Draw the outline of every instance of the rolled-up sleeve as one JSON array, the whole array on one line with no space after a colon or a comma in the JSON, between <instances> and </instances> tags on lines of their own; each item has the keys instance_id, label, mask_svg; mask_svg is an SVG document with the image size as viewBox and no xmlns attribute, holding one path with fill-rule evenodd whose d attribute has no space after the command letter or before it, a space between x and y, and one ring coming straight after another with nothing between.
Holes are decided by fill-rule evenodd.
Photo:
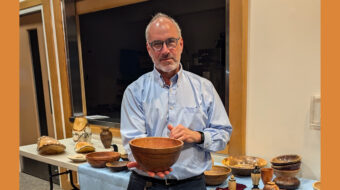
<instances>
[{"instance_id":1,"label":"rolled-up sleeve","mask_svg":"<svg viewBox=\"0 0 340 190\"><path fill-rule=\"evenodd\" d=\"M228 142L229 142L232 131L232 127L229 120L228 116L221 100L217 92L211 83L209 82L207 86L209 86L204 89L205 91L206 98L205 102L207 102L207 106L208 122L207 126L202 130L205 136L205 140L203 144L198 145L208 151L214 152L224 150Z\"/></svg>"}]
</instances>

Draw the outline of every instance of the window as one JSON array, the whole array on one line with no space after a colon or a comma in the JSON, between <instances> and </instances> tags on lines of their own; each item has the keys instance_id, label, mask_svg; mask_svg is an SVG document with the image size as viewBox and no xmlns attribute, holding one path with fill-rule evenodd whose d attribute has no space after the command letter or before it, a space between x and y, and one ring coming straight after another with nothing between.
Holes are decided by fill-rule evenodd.
<instances>
[{"instance_id":1,"label":"window","mask_svg":"<svg viewBox=\"0 0 340 190\"><path fill-rule=\"evenodd\" d=\"M145 28L152 16L158 12L162 12L170 15L178 22L182 30L182 34L184 41L184 48L181 61L184 69L192 72L209 79L213 83L227 110L229 107L229 102L224 101L229 99L229 86L228 82L229 76L228 50L229 44L229 25L228 0L164 0L152 1L81 15L79 17L80 31L81 39L87 115L100 115L107 116L107 121L115 122L119 122L120 118L120 109L123 93L126 87L144 73L152 71L153 64L147 53L145 45Z\"/></svg>"}]
</instances>

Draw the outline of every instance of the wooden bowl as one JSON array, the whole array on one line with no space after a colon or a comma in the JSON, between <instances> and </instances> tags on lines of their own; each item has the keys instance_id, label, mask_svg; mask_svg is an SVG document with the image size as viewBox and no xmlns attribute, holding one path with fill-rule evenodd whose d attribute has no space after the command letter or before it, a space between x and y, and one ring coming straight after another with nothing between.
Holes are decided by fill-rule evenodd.
<instances>
[{"instance_id":1,"label":"wooden bowl","mask_svg":"<svg viewBox=\"0 0 340 190\"><path fill-rule=\"evenodd\" d=\"M300 169L301 163L302 162L297 162L297 163L285 165L278 166L276 165L272 165L271 167L278 170L295 170Z\"/></svg>"},{"instance_id":2,"label":"wooden bowl","mask_svg":"<svg viewBox=\"0 0 340 190\"><path fill-rule=\"evenodd\" d=\"M222 160L222 164L223 164L226 166L231 168L234 175L243 176L250 176L252 170L254 170L256 164L261 168L267 165L267 161L261 158L249 156L230 156Z\"/></svg>"},{"instance_id":3,"label":"wooden bowl","mask_svg":"<svg viewBox=\"0 0 340 190\"><path fill-rule=\"evenodd\" d=\"M301 162L301 156L294 154L290 154L292 155L283 155L275 157L271 160L272 165L279 166L292 164L296 163Z\"/></svg>"},{"instance_id":4,"label":"wooden bowl","mask_svg":"<svg viewBox=\"0 0 340 190\"><path fill-rule=\"evenodd\" d=\"M148 171L158 172L161 171L165 171L169 169L177 160L179 156L184 143L182 141L165 137L146 137L134 139L129 142L130 147L134 157L140 166Z\"/></svg>"},{"instance_id":5,"label":"wooden bowl","mask_svg":"<svg viewBox=\"0 0 340 190\"><path fill-rule=\"evenodd\" d=\"M295 177L298 173L300 169L294 170L280 170L274 169L274 173L276 177Z\"/></svg>"},{"instance_id":6,"label":"wooden bowl","mask_svg":"<svg viewBox=\"0 0 340 190\"><path fill-rule=\"evenodd\" d=\"M218 166L214 165L210 170L206 170L204 173L205 177L205 181L207 185L211 185L214 186L222 184L228 177L231 173L231 169L227 167L223 166Z\"/></svg>"},{"instance_id":7,"label":"wooden bowl","mask_svg":"<svg viewBox=\"0 0 340 190\"><path fill-rule=\"evenodd\" d=\"M124 161L129 161L128 156L128 154L121 154L120 158Z\"/></svg>"},{"instance_id":8,"label":"wooden bowl","mask_svg":"<svg viewBox=\"0 0 340 190\"><path fill-rule=\"evenodd\" d=\"M86 158L88 162L92 167L99 168L103 168L105 167L107 162L111 162L116 161L120 158L120 153L116 152L93 152L86 155Z\"/></svg>"},{"instance_id":9,"label":"wooden bowl","mask_svg":"<svg viewBox=\"0 0 340 190\"><path fill-rule=\"evenodd\" d=\"M313 184L313 189L316 190L321 190L321 182L319 181L315 182Z\"/></svg>"},{"instance_id":10,"label":"wooden bowl","mask_svg":"<svg viewBox=\"0 0 340 190\"><path fill-rule=\"evenodd\" d=\"M300 185L300 181L295 177L276 177L273 181L278 185L280 189L286 189L288 190L293 189L297 189Z\"/></svg>"},{"instance_id":11,"label":"wooden bowl","mask_svg":"<svg viewBox=\"0 0 340 190\"><path fill-rule=\"evenodd\" d=\"M128 169L127 165L128 161L114 161L112 162L108 162L106 163L106 167L110 168L113 172L116 172L126 170Z\"/></svg>"}]
</instances>

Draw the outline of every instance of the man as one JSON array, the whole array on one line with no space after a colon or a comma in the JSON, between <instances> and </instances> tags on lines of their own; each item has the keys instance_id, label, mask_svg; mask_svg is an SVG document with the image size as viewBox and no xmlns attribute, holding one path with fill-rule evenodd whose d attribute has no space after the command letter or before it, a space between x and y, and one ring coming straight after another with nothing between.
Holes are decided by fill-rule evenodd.
<instances>
[{"instance_id":1,"label":"man","mask_svg":"<svg viewBox=\"0 0 340 190\"><path fill-rule=\"evenodd\" d=\"M143 189L148 187L152 187L151 189L206 189L205 185L203 171L211 168L211 152L219 151L224 149L230 138L232 129L224 107L218 95L211 82L199 76L184 70L180 64L181 54L183 50L183 39L181 35L181 31L175 20L165 14L159 13L152 18L146 29L146 44L147 50L154 64L154 71L145 74L128 86L124 93L121 111L121 133L124 147L129 155L129 160L134 161L127 166L130 168L137 167L132 172L128 189ZM184 141L184 146L178 160L169 171L160 172L156 173L143 170L134 159L129 146L129 141L133 139L147 136L155 136L175 138Z\"/></svg>"}]
</instances>

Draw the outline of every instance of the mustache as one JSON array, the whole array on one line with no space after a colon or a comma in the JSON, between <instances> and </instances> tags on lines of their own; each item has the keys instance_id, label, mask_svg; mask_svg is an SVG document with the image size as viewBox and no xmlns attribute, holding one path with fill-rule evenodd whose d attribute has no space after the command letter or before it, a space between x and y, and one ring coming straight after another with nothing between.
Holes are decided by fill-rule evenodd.
<instances>
[{"instance_id":1,"label":"mustache","mask_svg":"<svg viewBox=\"0 0 340 190\"><path fill-rule=\"evenodd\" d=\"M162 58L161 56L160 61L167 60L165 59L170 59L177 60L174 58L175 57L170 54L164 54L166 55L162 55Z\"/></svg>"}]
</instances>

